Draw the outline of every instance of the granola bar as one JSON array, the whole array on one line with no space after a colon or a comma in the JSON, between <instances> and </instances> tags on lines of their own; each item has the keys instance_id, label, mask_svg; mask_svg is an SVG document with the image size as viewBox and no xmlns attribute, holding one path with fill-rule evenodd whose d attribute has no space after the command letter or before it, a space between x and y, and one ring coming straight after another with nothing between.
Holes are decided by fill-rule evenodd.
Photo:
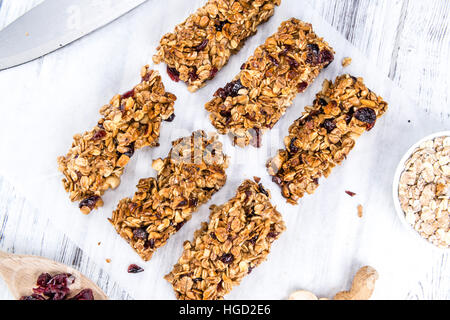
<instances>
[{"instance_id":1,"label":"granola bar","mask_svg":"<svg viewBox=\"0 0 450 320\"><path fill-rule=\"evenodd\" d=\"M206 104L206 110L210 112L210 120L219 133L223 134L232 133L234 144L243 147L251 143L256 147L260 146L261 130L270 129L275 125L299 92L303 92L314 80L323 68L327 67L334 59L334 51L329 45L315 34L310 24L291 18L281 24L277 32L266 40L242 66L239 74L223 88L217 90L212 100Z\"/></svg>"},{"instance_id":2,"label":"granola bar","mask_svg":"<svg viewBox=\"0 0 450 320\"><path fill-rule=\"evenodd\" d=\"M305 112L289 127L289 134L284 140L285 150L279 150L276 156L268 162L267 166L269 174L274 177L271 179L281 187L282 194L290 203L295 204L305 193L312 194L318 186L318 181L322 176L328 177L334 167L342 162L347 156L355 144L355 140L364 132L372 129L377 119L387 111L387 103L381 98L368 89L364 84L362 78L358 78L348 75L341 75L336 78L334 84L325 79L322 90L316 96L312 107L305 107Z\"/></svg>"},{"instance_id":3,"label":"granola bar","mask_svg":"<svg viewBox=\"0 0 450 320\"><path fill-rule=\"evenodd\" d=\"M269 253L272 244L285 229L285 225L280 214L270 202L270 193L259 183L259 179L255 178L257 182L246 180L240 185L234 198L220 206L211 205L210 223L203 223L201 229L196 231L192 242L188 241L184 242L184 252L171 272L165 277L173 286L177 299L184 300L206 300L221 299L248 274L257 266L264 261Z\"/></svg>"},{"instance_id":4,"label":"granola bar","mask_svg":"<svg viewBox=\"0 0 450 320\"><path fill-rule=\"evenodd\" d=\"M80 134L76 134L71 148L66 156L58 157L59 170L64 174L63 184L66 191L70 193L70 201L79 201L80 210L85 214L89 214L94 209L103 205L101 197L108 188L115 189L119 184L124 168L136 150L146 146L154 147L158 145L160 126L163 120L171 121L173 118L175 95L165 91L161 78L157 71L150 70L148 66L144 66L141 71L142 81L130 91L122 95L115 95L108 105L103 106L100 110L101 118L93 130Z\"/></svg>"},{"instance_id":5,"label":"granola bar","mask_svg":"<svg viewBox=\"0 0 450 320\"><path fill-rule=\"evenodd\" d=\"M258 25L266 21L273 15L275 6L280 4L280 0L209 0L205 5L192 14L182 23L177 25L173 33L168 33L162 37L157 51L152 60L157 64L163 61L167 64L167 71L172 80L177 81L181 80L187 83L189 91L193 92L204 86L206 81L213 78L216 74L228 61L231 55L236 53L241 48L248 37L256 33Z\"/></svg>"},{"instance_id":6,"label":"granola bar","mask_svg":"<svg viewBox=\"0 0 450 320\"><path fill-rule=\"evenodd\" d=\"M191 136L179 139L173 142L173 146L167 158L154 160L152 167L158 172L157 178L141 179L137 186L137 191L132 199L127 198L120 201L110 220L116 230L145 261L149 260L157 248L164 246L170 236L176 233L191 217L193 212L210 199L212 195L222 188L226 181L225 170L228 166L228 159L222 152L222 145L216 135L208 136L202 131L196 131Z\"/></svg>"}]
</instances>

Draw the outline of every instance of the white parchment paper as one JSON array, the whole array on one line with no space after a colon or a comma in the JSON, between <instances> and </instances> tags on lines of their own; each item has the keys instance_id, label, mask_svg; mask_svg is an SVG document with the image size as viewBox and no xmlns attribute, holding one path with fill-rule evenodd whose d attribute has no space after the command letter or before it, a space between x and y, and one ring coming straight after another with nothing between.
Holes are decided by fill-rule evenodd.
<instances>
[{"instance_id":1,"label":"white parchment paper","mask_svg":"<svg viewBox=\"0 0 450 320\"><path fill-rule=\"evenodd\" d=\"M220 204L233 196L238 185L246 178L261 177L264 185L271 190L273 201L283 215L288 229L274 245L268 260L252 272L227 298L232 299L283 299L293 290L301 288L309 289L322 296L331 296L349 282L352 274L362 265L369 264L375 267L381 275L374 298L394 298L388 288L395 286L407 289L408 280L425 268L426 259L431 253L430 247L410 238L395 215L391 194L392 179L396 165L407 148L422 136L449 127L435 115L425 113L386 77L379 74L377 68L314 11L305 0L284 0L272 18L258 29L258 33L247 41L246 45L206 87L191 95L183 83L173 83L167 75L164 64L154 67L161 72L167 90L178 96L175 106L176 120L171 123L163 123L159 147L137 151L125 170L120 187L103 195L105 206L87 216L82 215L63 189L56 161L57 156L66 154L72 142L73 134L91 129L99 119L98 111L114 94L125 92L139 82L139 70L142 65L150 62L161 37L205 1L152 0L105 27L54 53L30 63L0 73L0 173L8 179L40 210L42 219L49 219L64 232L135 298L146 299L173 299L172 287L162 277L171 270L181 253L183 240L191 239L202 221L207 221L210 203ZM270 133L263 135L263 147L258 150L251 147L240 149L232 147L228 137L221 137L227 153L231 158L227 184L162 248L157 251L150 262L144 263L115 231L107 219L121 198L132 196L138 179L156 175L151 166L152 159L166 156L170 148L170 141L198 129L214 131L203 105L210 100L214 91L232 79L241 65L260 43L276 31L281 22L292 16L312 23L316 33L330 43L336 52L335 60L306 92L296 98L293 105ZM297 207L287 204L265 170L265 162L279 149L291 123L298 118L306 105L311 104L324 79L333 79L343 72L364 77L366 84L389 103L389 110L372 131L363 135L343 165L335 169L330 179L322 180L316 193L301 200ZM146 269L144 273L130 275L125 271L130 263L137 263ZM340 63L345 56L353 57L351 66L343 69ZM364 218L357 218L356 207L360 202L364 207ZM355 199L345 195L345 189L357 192Z\"/></svg>"}]
</instances>

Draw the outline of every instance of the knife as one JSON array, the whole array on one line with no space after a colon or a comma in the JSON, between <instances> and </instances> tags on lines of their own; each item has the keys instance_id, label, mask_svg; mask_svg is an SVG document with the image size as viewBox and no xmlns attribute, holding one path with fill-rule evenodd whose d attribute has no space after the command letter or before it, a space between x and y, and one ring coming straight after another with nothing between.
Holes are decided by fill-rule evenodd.
<instances>
[{"instance_id":1,"label":"knife","mask_svg":"<svg viewBox=\"0 0 450 320\"><path fill-rule=\"evenodd\" d=\"M148 0L46 0L19 18L0 32L0 70L5 69L28 62L60 48L111 22Z\"/></svg>"}]
</instances>

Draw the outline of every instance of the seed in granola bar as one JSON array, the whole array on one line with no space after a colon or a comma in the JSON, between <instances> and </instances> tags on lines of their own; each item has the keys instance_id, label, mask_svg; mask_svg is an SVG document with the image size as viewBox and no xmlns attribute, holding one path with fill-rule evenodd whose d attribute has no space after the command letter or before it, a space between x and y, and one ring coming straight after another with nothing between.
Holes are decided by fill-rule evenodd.
<instances>
[{"instance_id":1,"label":"seed in granola bar","mask_svg":"<svg viewBox=\"0 0 450 320\"><path fill-rule=\"evenodd\" d=\"M172 122L175 118L175 114L173 113L164 121L168 122Z\"/></svg>"},{"instance_id":2,"label":"seed in granola bar","mask_svg":"<svg viewBox=\"0 0 450 320\"><path fill-rule=\"evenodd\" d=\"M84 207L86 207L92 210L93 209L94 209L96 204L100 199L100 197L95 195L87 198L83 200L79 203L79 207L80 209Z\"/></svg>"},{"instance_id":3,"label":"seed in granola bar","mask_svg":"<svg viewBox=\"0 0 450 320\"><path fill-rule=\"evenodd\" d=\"M100 140L106 136L107 134L105 130L100 130L98 131L94 134L94 135L92 139L95 141Z\"/></svg>"},{"instance_id":4,"label":"seed in granola bar","mask_svg":"<svg viewBox=\"0 0 450 320\"><path fill-rule=\"evenodd\" d=\"M234 260L234 255L230 253L225 253L227 254L223 254L219 259L221 261L226 264L229 264L233 262Z\"/></svg>"},{"instance_id":5,"label":"seed in granola bar","mask_svg":"<svg viewBox=\"0 0 450 320\"><path fill-rule=\"evenodd\" d=\"M194 49L197 51L201 51L205 49L209 41L210 40L206 39L202 41L203 42Z\"/></svg>"},{"instance_id":6,"label":"seed in granola bar","mask_svg":"<svg viewBox=\"0 0 450 320\"><path fill-rule=\"evenodd\" d=\"M133 89L129 91L128 91L120 96L124 99L125 99L129 98L133 96L135 92L134 93L134 89Z\"/></svg>"},{"instance_id":7,"label":"seed in granola bar","mask_svg":"<svg viewBox=\"0 0 450 320\"><path fill-rule=\"evenodd\" d=\"M128 273L139 273L144 271L145 270L141 267L135 264L131 264L131 266L130 264L127 270Z\"/></svg>"},{"instance_id":8,"label":"seed in granola bar","mask_svg":"<svg viewBox=\"0 0 450 320\"><path fill-rule=\"evenodd\" d=\"M326 129L328 133L330 133L336 128L336 124L334 119L325 119L323 123L322 122L322 127Z\"/></svg>"},{"instance_id":9,"label":"seed in granola bar","mask_svg":"<svg viewBox=\"0 0 450 320\"><path fill-rule=\"evenodd\" d=\"M304 91L306 91L304 90L308 87L308 83L304 81L300 83L297 86L298 92L300 93Z\"/></svg>"},{"instance_id":10,"label":"seed in granola bar","mask_svg":"<svg viewBox=\"0 0 450 320\"><path fill-rule=\"evenodd\" d=\"M376 115L375 111L372 108L366 107L358 109L355 113L354 117L360 121L370 124L374 124L376 120Z\"/></svg>"},{"instance_id":11,"label":"seed in granola bar","mask_svg":"<svg viewBox=\"0 0 450 320\"><path fill-rule=\"evenodd\" d=\"M149 235L145 228L137 228L133 230L133 234L136 239L145 240L147 240Z\"/></svg>"},{"instance_id":12,"label":"seed in granola bar","mask_svg":"<svg viewBox=\"0 0 450 320\"><path fill-rule=\"evenodd\" d=\"M178 82L180 80L179 77L180 74L179 73L175 68L170 68L172 67L167 66L167 72L169 76L173 81Z\"/></svg>"}]
</instances>

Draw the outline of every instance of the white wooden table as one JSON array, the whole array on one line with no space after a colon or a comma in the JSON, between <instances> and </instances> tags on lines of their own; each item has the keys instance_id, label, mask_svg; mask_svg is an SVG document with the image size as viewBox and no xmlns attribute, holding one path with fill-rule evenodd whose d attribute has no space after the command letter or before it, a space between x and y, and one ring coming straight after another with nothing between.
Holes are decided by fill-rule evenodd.
<instances>
[{"instance_id":1,"label":"white wooden table","mask_svg":"<svg viewBox=\"0 0 450 320\"><path fill-rule=\"evenodd\" d=\"M450 62L448 58L450 51L450 2L445 0L310 0L311 5L319 11L321 15L367 56L377 67L380 73L387 76L406 91L409 96L425 111L440 114L443 120L448 120L450 128L450 101L449 86ZM12 185L0 176L0 249L19 253L41 255L74 266L93 280L113 299L126 299L131 297L115 283L111 281L108 275L99 268L74 244L68 238L53 227L50 222L39 219L39 214L23 196L16 191ZM410 281L407 295L392 295L399 299L450 299L450 255L437 252L432 254L426 271ZM0 29L34 6L43 0L0 0ZM11 297L4 284L0 280L0 299L10 299ZM397 288L391 288L394 293Z\"/></svg>"}]
</instances>

